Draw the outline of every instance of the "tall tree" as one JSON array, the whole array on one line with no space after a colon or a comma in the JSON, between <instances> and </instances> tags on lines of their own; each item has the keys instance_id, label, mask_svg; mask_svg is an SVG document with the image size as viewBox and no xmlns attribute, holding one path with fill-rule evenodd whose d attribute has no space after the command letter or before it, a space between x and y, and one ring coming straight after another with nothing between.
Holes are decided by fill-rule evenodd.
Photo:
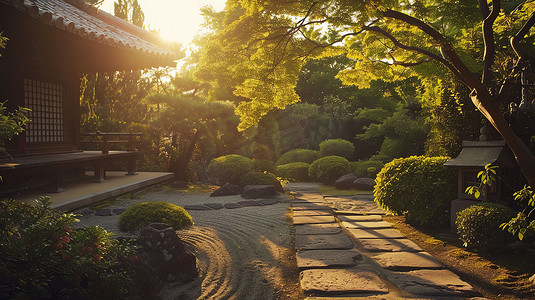
<instances>
[{"instance_id":1,"label":"tall tree","mask_svg":"<svg viewBox=\"0 0 535 300\"><path fill-rule=\"evenodd\" d=\"M306 59L344 54L355 61L354 67L338 73L344 83L367 87L374 78L390 81L413 76L440 75L446 71L451 73L469 89L472 103L496 129L510 147L530 185L535 186L535 157L519 136L509 125L502 109L514 100L507 97L507 85L532 69L529 56L533 47L530 30L535 23L535 1L496 0L492 1L428 0L403 1L381 0L369 1L321 0L289 1L245 1L231 0L227 2L228 19L224 27L206 47L198 75L208 81L218 81L214 74L227 71L230 75L234 94L249 99L236 108L241 117L242 129L250 126L271 109L283 107L298 100L294 90L299 72Z\"/></svg>"}]
</instances>

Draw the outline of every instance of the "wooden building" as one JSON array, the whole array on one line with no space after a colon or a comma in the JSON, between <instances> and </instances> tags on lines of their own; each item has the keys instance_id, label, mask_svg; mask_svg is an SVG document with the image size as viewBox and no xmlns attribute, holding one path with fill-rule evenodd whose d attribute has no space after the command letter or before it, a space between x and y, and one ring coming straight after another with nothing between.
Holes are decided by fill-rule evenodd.
<instances>
[{"instance_id":1,"label":"wooden building","mask_svg":"<svg viewBox=\"0 0 535 300\"><path fill-rule=\"evenodd\" d=\"M80 123L80 80L83 74L90 73L140 69L152 67L177 65L175 61L179 57L158 35L151 33L80 1L74 0L0 0L0 32L9 39L6 48L0 51L0 101L7 101L8 108L25 107L31 109L29 116L31 120L24 133L14 139L7 147L8 151L13 157L0 159L0 175L4 180L0 184L0 192L10 185L25 185L13 179L24 174L23 169L29 169L31 174L38 172L38 168L47 169L45 162L61 159L63 154L78 154L69 165L75 165L76 158L82 158ZM64 161L49 168L58 176L58 171L70 166ZM35 161L39 155L41 164L32 166L28 161L30 156ZM88 164L96 164L98 159L84 161ZM106 160L103 155L99 161Z\"/></svg>"}]
</instances>

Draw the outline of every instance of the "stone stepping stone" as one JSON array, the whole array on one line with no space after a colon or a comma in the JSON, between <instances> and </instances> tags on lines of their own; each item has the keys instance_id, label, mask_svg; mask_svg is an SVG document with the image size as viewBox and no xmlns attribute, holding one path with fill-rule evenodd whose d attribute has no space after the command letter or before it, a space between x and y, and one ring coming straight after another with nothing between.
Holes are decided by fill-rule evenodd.
<instances>
[{"instance_id":1,"label":"stone stepping stone","mask_svg":"<svg viewBox=\"0 0 535 300\"><path fill-rule=\"evenodd\" d=\"M392 229L360 229L348 228L347 230L354 236L357 238L362 239L390 239L405 238L398 230Z\"/></svg>"},{"instance_id":2,"label":"stone stepping stone","mask_svg":"<svg viewBox=\"0 0 535 300\"><path fill-rule=\"evenodd\" d=\"M346 215L345 216L346 212L343 212L337 211L337 216L340 221L353 222L365 222L382 221L382 216L380 215Z\"/></svg>"},{"instance_id":3,"label":"stone stepping stone","mask_svg":"<svg viewBox=\"0 0 535 300\"><path fill-rule=\"evenodd\" d=\"M301 251L296 254L297 266L302 269L307 268L316 268L339 267L351 267L356 266L358 262L362 261L362 255L354 250L308 250L304 251Z\"/></svg>"},{"instance_id":4,"label":"stone stepping stone","mask_svg":"<svg viewBox=\"0 0 535 300\"><path fill-rule=\"evenodd\" d=\"M305 198L307 199L300 198L296 198L291 200L292 203L325 203L325 201L323 197L320 196L316 198Z\"/></svg>"},{"instance_id":5,"label":"stone stepping stone","mask_svg":"<svg viewBox=\"0 0 535 300\"><path fill-rule=\"evenodd\" d=\"M83 216L92 215L96 212L95 211L90 209L84 209L78 212L77 213Z\"/></svg>"},{"instance_id":6,"label":"stone stepping stone","mask_svg":"<svg viewBox=\"0 0 535 300\"><path fill-rule=\"evenodd\" d=\"M387 286L375 273L367 271L360 271L357 269L314 269L312 270L305 270L301 272L300 279L301 286L303 291L308 294L336 294L375 293L373 294L381 293L385 294L389 292L389 290Z\"/></svg>"},{"instance_id":7,"label":"stone stepping stone","mask_svg":"<svg viewBox=\"0 0 535 300\"><path fill-rule=\"evenodd\" d=\"M196 210L201 211L212 210L211 208L204 205L187 205L183 207L185 208L183 209L190 210Z\"/></svg>"},{"instance_id":8,"label":"stone stepping stone","mask_svg":"<svg viewBox=\"0 0 535 300\"><path fill-rule=\"evenodd\" d=\"M263 205L258 202L254 200L249 200L245 201L240 201L236 203L244 207L258 206L262 206Z\"/></svg>"},{"instance_id":9,"label":"stone stepping stone","mask_svg":"<svg viewBox=\"0 0 535 300\"><path fill-rule=\"evenodd\" d=\"M319 216L321 215L326 216L333 215L333 213L332 211L320 210L304 210L300 211L294 211L293 214L294 217L299 216Z\"/></svg>"},{"instance_id":10,"label":"stone stepping stone","mask_svg":"<svg viewBox=\"0 0 535 300\"><path fill-rule=\"evenodd\" d=\"M204 203L204 206L206 206L212 209L216 210L223 209L224 207L222 203Z\"/></svg>"},{"instance_id":11,"label":"stone stepping stone","mask_svg":"<svg viewBox=\"0 0 535 300\"><path fill-rule=\"evenodd\" d=\"M423 251L418 245L410 240L405 238L397 239L375 239L377 238L370 239L366 239L362 238L358 240L362 245L365 250L373 252L398 252L402 251L411 252L418 252Z\"/></svg>"},{"instance_id":12,"label":"stone stepping stone","mask_svg":"<svg viewBox=\"0 0 535 300\"><path fill-rule=\"evenodd\" d=\"M308 224L296 225L294 226L296 235L297 234L303 235L326 234L334 234L342 232L342 230L338 223L324 223L322 224Z\"/></svg>"},{"instance_id":13,"label":"stone stepping stone","mask_svg":"<svg viewBox=\"0 0 535 300\"><path fill-rule=\"evenodd\" d=\"M326 204L318 203L317 204L311 203L291 203L292 209L295 210L325 210L332 211L332 208Z\"/></svg>"},{"instance_id":14,"label":"stone stepping stone","mask_svg":"<svg viewBox=\"0 0 535 300\"><path fill-rule=\"evenodd\" d=\"M236 203L228 203L224 204L224 207L228 209L233 209L242 208L242 206Z\"/></svg>"},{"instance_id":15,"label":"stone stepping stone","mask_svg":"<svg viewBox=\"0 0 535 300\"><path fill-rule=\"evenodd\" d=\"M320 235L296 235L295 240L295 249L312 250L338 249L350 249L354 247L352 240L343 233L338 234Z\"/></svg>"},{"instance_id":16,"label":"stone stepping stone","mask_svg":"<svg viewBox=\"0 0 535 300\"><path fill-rule=\"evenodd\" d=\"M336 213L341 215L350 216L367 216L371 217L373 216L380 217L382 220L382 216L383 216L387 214L387 212L381 209L379 209L372 211L352 210L336 210Z\"/></svg>"},{"instance_id":17,"label":"stone stepping stone","mask_svg":"<svg viewBox=\"0 0 535 300\"><path fill-rule=\"evenodd\" d=\"M376 261L383 267L390 270L399 271L408 271L418 269L444 269L445 267L433 257L429 254L425 252L394 252L392 253L386 253L378 254L372 257Z\"/></svg>"},{"instance_id":18,"label":"stone stepping stone","mask_svg":"<svg viewBox=\"0 0 535 300\"><path fill-rule=\"evenodd\" d=\"M341 224L346 228L367 229L379 229L392 228L391 224L387 222L383 221L373 221L353 222L345 222L345 221Z\"/></svg>"},{"instance_id":19,"label":"stone stepping stone","mask_svg":"<svg viewBox=\"0 0 535 300\"><path fill-rule=\"evenodd\" d=\"M328 216L301 216L293 217L293 223L297 225L298 224L315 224L328 223L332 223L336 222L334 217L335 216L332 215Z\"/></svg>"},{"instance_id":20,"label":"stone stepping stone","mask_svg":"<svg viewBox=\"0 0 535 300\"><path fill-rule=\"evenodd\" d=\"M260 199L256 201L260 203L263 205L273 205L278 203L280 202L274 199Z\"/></svg>"},{"instance_id":21,"label":"stone stepping stone","mask_svg":"<svg viewBox=\"0 0 535 300\"><path fill-rule=\"evenodd\" d=\"M388 275L388 279L402 290L417 296L434 297L466 297L479 296L479 294L468 284L460 279L459 276L448 270L414 270L416 271L402 272L393 272Z\"/></svg>"},{"instance_id":22,"label":"stone stepping stone","mask_svg":"<svg viewBox=\"0 0 535 300\"><path fill-rule=\"evenodd\" d=\"M113 209L112 212L113 214L118 215L119 215L126 211L126 209L122 208L115 208L117 209Z\"/></svg>"},{"instance_id":23,"label":"stone stepping stone","mask_svg":"<svg viewBox=\"0 0 535 300\"><path fill-rule=\"evenodd\" d=\"M95 211L95 215L98 216L112 216L113 214L111 209L109 208L105 208L103 209L99 209Z\"/></svg>"}]
</instances>

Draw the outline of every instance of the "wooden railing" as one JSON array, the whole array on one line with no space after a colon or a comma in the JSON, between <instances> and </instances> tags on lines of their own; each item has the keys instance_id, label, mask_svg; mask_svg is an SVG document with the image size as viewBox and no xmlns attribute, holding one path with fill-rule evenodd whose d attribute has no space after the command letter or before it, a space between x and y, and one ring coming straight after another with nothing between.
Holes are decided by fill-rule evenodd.
<instances>
[{"instance_id":1,"label":"wooden railing","mask_svg":"<svg viewBox=\"0 0 535 300\"><path fill-rule=\"evenodd\" d=\"M80 142L83 144L88 145L100 145L100 149L103 154L108 154L111 149L114 145L122 145L126 146L126 151L136 151L135 145L139 143L142 133L132 133L110 132L97 132L93 133L82 133L82 136L88 137Z\"/></svg>"}]
</instances>

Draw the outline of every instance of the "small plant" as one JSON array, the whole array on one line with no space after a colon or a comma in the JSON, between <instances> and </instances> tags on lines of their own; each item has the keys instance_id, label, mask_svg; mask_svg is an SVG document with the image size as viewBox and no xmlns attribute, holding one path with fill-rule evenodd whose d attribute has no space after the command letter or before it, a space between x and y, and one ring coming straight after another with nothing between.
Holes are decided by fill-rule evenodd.
<instances>
[{"instance_id":1,"label":"small plant","mask_svg":"<svg viewBox=\"0 0 535 300\"><path fill-rule=\"evenodd\" d=\"M129 263L137 260L136 249L127 242L121 242L112 238L112 234L105 231L102 227L96 226L75 229L73 224L78 221L74 214L66 213L50 208L50 199L42 196L32 205L13 200L4 199L0 201L0 271L2 279L0 281L0 299L98 299L117 299L126 297L131 284Z\"/></svg>"},{"instance_id":2,"label":"small plant","mask_svg":"<svg viewBox=\"0 0 535 300\"><path fill-rule=\"evenodd\" d=\"M527 237L532 238L535 234L535 220L532 219L532 214L535 210L535 194L530 186L524 186L524 188L514 193L514 199L522 206L526 208L523 211L518 213L518 215L507 222L502 223L499 227L503 230L506 230L510 233L517 236L519 240L523 240Z\"/></svg>"},{"instance_id":3,"label":"small plant","mask_svg":"<svg viewBox=\"0 0 535 300\"><path fill-rule=\"evenodd\" d=\"M217 183L221 185L227 182L234 184L239 184L241 178L243 174L253 171L254 167L253 161L250 159L240 155L232 154L219 157L212 160L209 165L207 172L210 177L215 179Z\"/></svg>"},{"instance_id":4,"label":"small plant","mask_svg":"<svg viewBox=\"0 0 535 300\"><path fill-rule=\"evenodd\" d=\"M343 157L349 160L352 159L355 149L354 145L350 142L342 139L330 139L324 141L319 144L319 151L320 157L333 156L338 156Z\"/></svg>"},{"instance_id":5,"label":"small plant","mask_svg":"<svg viewBox=\"0 0 535 300\"><path fill-rule=\"evenodd\" d=\"M472 195L477 199L481 196L485 195L486 188L484 187L489 187L493 185L496 181L496 177L497 175L496 170L499 166L492 166L491 164L487 164L482 171L477 174L477 178L481 181L479 186L470 186L466 188L465 193Z\"/></svg>"},{"instance_id":6,"label":"small plant","mask_svg":"<svg viewBox=\"0 0 535 300\"><path fill-rule=\"evenodd\" d=\"M310 164L302 162L296 162L277 166L277 172L276 170L277 175L284 178L288 178L292 180L304 182L311 180L308 175L308 171Z\"/></svg>"},{"instance_id":7,"label":"small plant","mask_svg":"<svg viewBox=\"0 0 535 300\"><path fill-rule=\"evenodd\" d=\"M165 223L176 230L182 229L190 226L194 224L191 217L185 209L181 207L171 203L160 201L155 201L153 202L148 202L138 203L133 205L120 215L118 224L121 231L128 232L134 232L143 228L152 223Z\"/></svg>"},{"instance_id":8,"label":"small plant","mask_svg":"<svg viewBox=\"0 0 535 300\"><path fill-rule=\"evenodd\" d=\"M310 164L311 163L319 158L319 152L314 150L306 149L293 149L281 155L281 156L277 162L277 165L281 165L298 162L302 162Z\"/></svg>"},{"instance_id":9,"label":"small plant","mask_svg":"<svg viewBox=\"0 0 535 300\"><path fill-rule=\"evenodd\" d=\"M499 225L514 217L514 212L506 206L498 203L483 203L481 204L473 205L463 210L457 214L456 224L458 233L465 246L480 251L502 244L507 236L499 229Z\"/></svg>"},{"instance_id":10,"label":"small plant","mask_svg":"<svg viewBox=\"0 0 535 300\"><path fill-rule=\"evenodd\" d=\"M327 156L319 159L315 161L310 165L308 173L309 177L313 179L317 180L325 184L332 184L341 176L346 174L350 172L350 166L349 162L346 158L338 156Z\"/></svg>"}]
</instances>

